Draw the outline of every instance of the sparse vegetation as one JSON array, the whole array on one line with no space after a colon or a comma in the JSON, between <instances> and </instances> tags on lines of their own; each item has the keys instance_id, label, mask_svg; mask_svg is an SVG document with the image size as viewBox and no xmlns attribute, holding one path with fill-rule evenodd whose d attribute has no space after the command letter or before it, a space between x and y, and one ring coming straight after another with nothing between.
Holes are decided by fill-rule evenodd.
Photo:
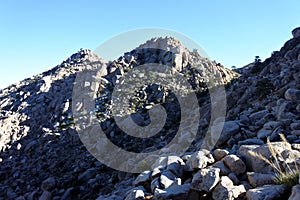
<instances>
[{"instance_id":1,"label":"sparse vegetation","mask_svg":"<svg viewBox=\"0 0 300 200\"><path fill-rule=\"evenodd\" d=\"M264 79L263 79L257 82L256 86L256 90L259 97L259 99L263 98L269 94L271 93L274 88L273 84L271 83L270 79L266 78Z\"/></svg>"},{"instance_id":2,"label":"sparse vegetation","mask_svg":"<svg viewBox=\"0 0 300 200\"><path fill-rule=\"evenodd\" d=\"M255 74L261 72L264 66L262 62L261 61L260 57L259 56L255 56L254 65L251 71L251 73Z\"/></svg>"},{"instance_id":3,"label":"sparse vegetation","mask_svg":"<svg viewBox=\"0 0 300 200\"><path fill-rule=\"evenodd\" d=\"M274 179L274 182L279 185L284 185L289 192L293 186L297 184L298 184L299 174L299 170L298 166L296 162L296 155L290 150L289 150L291 154L293 161L293 166L291 166L291 164L286 161L282 155L274 146L268 139L267 142L268 147L270 151L273 161L268 158L265 157L260 154L253 152L251 152L251 154L260 159L264 161L272 167L276 172ZM284 135L280 133L280 138L284 143L289 144ZM279 162L283 161L284 163L282 164Z\"/></svg>"}]
</instances>

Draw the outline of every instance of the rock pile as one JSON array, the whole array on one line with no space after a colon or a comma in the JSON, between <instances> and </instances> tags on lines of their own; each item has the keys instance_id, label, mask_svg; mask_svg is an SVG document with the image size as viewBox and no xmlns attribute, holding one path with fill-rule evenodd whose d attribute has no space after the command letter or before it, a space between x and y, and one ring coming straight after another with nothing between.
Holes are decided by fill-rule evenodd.
<instances>
[{"instance_id":1,"label":"rock pile","mask_svg":"<svg viewBox=\"0 0 300 200\"><path fill-rule=\"evenodd\" d=\"M1 179L0 186L0 197L6 199L78 199L95 198L100 195L112 192L118 187L120 195L130 188L133 180L133 174L122 173L106 167L92 156L81 143L74 127L74 122L72 110L72 90L76 74L84 70L93 70L107 63L106 67L102 74L107 83L113 86L126 70L145 63L157 63L159 59L166 65L176 68L183 74L182 69L189 71L193 63L205 59L206 66L201 68L207 75L202 77L191 77L190 81L201 90L200 83L205 83L208 77L208 72L212 70L218 77L222 75L222 79L216 84L224 84L237 74L221 66L214 68L216 64L180 46L181 51L167 51L163 49L158 51L152 48L138 48L124 55L115 61L106 63L100 58L89 50L81 49L78 53L74 54L60 65L46 72L24 80L0 91L1 112L0 119L0 141L1 157L0 175ZM158 40L166 44L165 49L176 49L180 43L172 38L157 38L148 42L144 45L150 45ZM126 136L118 138L130 149L143 149L126 142ZM166 92L154 85L152 89L159 96L165 96ZM105 85L109 95L111 94L110 86ZM153 99L157 101L157 98L147 96L149 101ZM103 116L109 118L109 109ZM103 107L99 106L98 111L100 115ZM100 98L96 100L96 105L101 103ZM112 130L116 128L112 125L108 126ZM139 123L145 123L141 119ZM159 141L156 145L162 145ZM171 129L171 123L168 128Z\"/></svg>"},{"instance_id":2,"label":"rock pile","mask_svg":"<svg viewBox=\"0 0 300 200\"><path fill-rule=\"evenodd\" d=\"M299 167L299 123L300 118L299 107L300 99L299 91L300 41L293 30L294 38L285 43L281 50L273 53L271 57L262 62L256 62L237 70L241 76L231 81L227 88L227 95L228 109L226 121L221 136L214 151L209 152L205 150L197 149L199 140L194 143L195 151L173 158L164 158L176 161L163 168L156 168L152 171L148 171L139 175L133 183L133 188L125 195L100 196L98 199L185 199L282 199L286 198L295 199L299 196L299 185L293 186L292 195L285 185L279 185L273 180L277 171L261 158L256 155L260 155L272 162L275 162L268 140L277 153L281 155L278 162L282 169L288 169L287 164L292 168ZM210 107L211 102L205 101L202 105L202 109L206 105ZM284 135L287 141L281 141L280 134ZM217 123L214 123L215 129L219 128ZM209 131L213 135L214 126Z\"/></svg>"},{"instance_id":3,"label":"rock pile","mask_svg":"<svg viewBox=\"0 0 300 200\"><path fill-rule=\"evenodd\" d=\"M0 91L0 199L99 199L127 199L179 199L275 199L282 198L299 199L299 180L289 192L285 185L281 185L274 181L275 169L256 155L258 154L274 163L274 151L281 155L277 161L282 168L296 168L299 163L300 151L300 40L297 28L293 32L294 38L285 43L281 50L273 53L271 57L262 62L256 62L234 72L217 63L201 57L197 51L189 51L178 41L172 38L154 38L130 52L126 53L117 60L107 63L90 51L82 49L58 66L48 71L10 86ZM152 164L152 170L137 175L118 171L107 167L93 157L82 144L75 129L72 108L72 89L77 74L85 69L93 70L100 66L106 66L103 72L95 101L95 111L108 138L117 145L129 151L140 152L158 149L166 145L176 133L180 120L177 101L171 91L159 85L152 84L139 88L131 99L130 112L120 109L120 115L126 119L129 115L139 126L145 126L151 122L148 111L157 104L163 105L169 117L159 135L148 140L139 140L123 133L114 121L112 111L112 94L114 88L130 70L148 63L163 64L174 69L188 80L197 95L201 115L198 132L195 139L187 152L180 155L162 157ZM212 101L207 90L225 84L227 99L227 114L224 126L218 118L209 128ZM208 142L216 144L212 150L200 149L203 145L203 132L211 136ZM214 137L217 130L223 130L219 139ZM287 141L281 141L280 134L284 135ZM270 149L270 143L275 150Z\"/></svg>"}]
</instances>

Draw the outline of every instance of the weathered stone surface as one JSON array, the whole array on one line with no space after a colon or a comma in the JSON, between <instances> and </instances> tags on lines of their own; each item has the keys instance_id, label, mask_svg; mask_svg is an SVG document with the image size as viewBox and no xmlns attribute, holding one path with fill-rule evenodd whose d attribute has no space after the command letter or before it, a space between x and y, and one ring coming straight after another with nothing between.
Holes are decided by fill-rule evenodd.
<instances>
[{"instance_id":1,"label":"weathered stone surface","mask_svg":"<svg viewBox=\"0 0 300 200\"><path fill-rule=\"evenodd\" d=\"M284 98L293 102L297 102L300 101L300 90L294 88L290 88L285 92L284 96L286 97Z\"/></svg>"},{"instance_id":2,"label":"weathered stone surface","mask_svg":"<svg viewBox=\"0 0 300 200\"><path fill-rule=\"evenodd\" d=\"M160 185L161 185L163 189L165 189L169 187L174 184L181 185L181 180L176 177L173 173L167 170L168 171L164 171L161 175L159 181L160 179Z\"/></svg>"},{"instance_id":3,"label":"weathered stone surface","mask_svg":"<svg viewBox=\"0 0 300 200\"><path fill-rule=\"evenodd\" d=\"M234 187L233 183L228 177L224 176L222 177L221 178L221 182L217 185L213 191L212 195L215 200L233 200L238 198L241 194L246 193L246 190L244 186L243 185L235 186Z\"/></svg>"},{"instance_id":4,"label":"weathered stone surface","mask_svg":"<svg viewBox=\"0 0 300 200\"><path fill-rule=\"evenodd\" d=\"M294 38L300 37L300 27L298 27L292 30L292 34Z\"/></svg>"},{"instance_id":5,"label":"weathered stone surface","mask_svg":"<svg viewBox=\"0 0 300 200\"><path fill-rule=\"evenodd\" d=\"M285 190L284 186L280 185L266 185L264 186L248 190L246 194L248 200L252 200L273 199L280 198L282 194L283 194Z\"/></svg>"},{"instance_id":6,"label":"weathered stone surface","mask_svg":"<svg viewBox=\"0 0 300 200\"><path fill-rule=\"evenodd\" d=\"M230 179L234 184L235 185L241 184L240 183L240 181L238 177L235 173L232 172L228 174L228 178L230 178Z\"/></svg>"},{"instance_id":7,"label":"weathered stone surface","mask_svg":"<svg viewBox=\"0 0 300 200\"><path fill-rule=\"evenodd\" d=\"M142 172L141 174L137 175L139 176L135 179L134 184L135 186L142 185L150 181L151 180L151 176L152 172L150 171L144 171L146 172Z\"/></svg>"},{"instance_id":8,"label":"weathered stone surface","mask_svg":"<svg viewBox=\"0 0 300 200\"><path fill-rule=\"evenodd\" d=\"M185 168L185 164L183 160L178 157L178 160L177 160L173 162L169 162L167 166L167 170L171 171L173 173L178 177L181 177L183 174Z\"/></svg>"},{"instance_id":9,"label":"weathered stone surface","mask_svg":"<svg viewBox=\"0 0 300 200\"><path fill-rule=\"evenodd\" d=\"M208 164L209 163L213 163L214 161L213 157L212 156L208 157L203 151L199 151L197 152L196 152L187 160L186 165L187 169L191 170L194 169L200 169L205 168Z\"/></svg>"},{"instance_id":10,"label":"weathered stone surface","mask_svg":"<svg viewBox=\"0 0 300 200\"><path fill-rule=\"evenodd\" d=\"M264 127L265 130L273 130L278 127L281 126L282 123L275 121L270 121L266 123L265 123L263 127Z\"/></svg>"},{"instance_id":11,"label":"weathered stone surface","mask_svg":"<svg viewBox=\"0 0 300 200\"><path fill-rule=\"evenodd\" d=\"M97 169L93 168L91 168L85 171L85 172L80 175L79 174L78 180L81 181L87 181L92 178L97 174Z\"/></svg>"},{"instance_id":12,"label":"weathered stone surface","mask_svg":"<svg viewBox=\"0 0 300 200\"><path fill-rule=\"evenodd\" d=\"M291 123L291 125L290 126L292 130L300 130L300 122L294 122L296 123Z\"/></svg>"},{"instance_id":13,"label":"weathered stone surface","mask_svg":"<svg viewBox=\"0 0 300 200\"><path fill-rule=\"evenodd\" d=\"M288 200L299 200L300 198L300 185L299 184L294 186L293 186L292 190L292 194L290 196Z\"/></svg>"},{"instance_id":14,"label":"weathered stone surface","mask_svg":"<svg viewBox=\"0 0 300 200\"><path fill-rule=\"evenodd\" d=\"M223 175L228 175L230 173L230 169L226 166L223 160L219 160L221 161L218 161L211 165L211 167L218 168L220 171L220 175L225 176Z\"/></svg>"},{"instance_id":15,"label":"weathered stone surface","mask_svg":"<svg viewBox=\"0 0 300 200\"><path fill-rule=\"evenodd\" d=\"M170 187L165 190L157 189L155 189L154 194L154 196L156 199L163 200L171 199L176 200L188 199L190 190L190 184L184 184L182 185L175 185Z\"/></svg>"},{"instance_id":16,"label":"weathered stone surface","mask_svg":"<svg viewBox=\"0 0 300 200\"><path fill-rule=\"evenodd\" d=\"M244 162L238 157L235 155L229 155L227 156L222 159L228 168L233 172L238 175L239 175L245 172L246 170L246 166Z\"/></svg>"},{"instance_id":17,"label":"weathered stone surface","mask_svg":"<svg viewBox=\"0 0 300 200\"><path fill-rule=\"evenodd\" d=\"M268 159L272 159L271 153L267 144L261 146L255 145L243 145L239 148L238 153L243 159L245 163L249 169L255 172L262 173L271 173L271 167L264 161L253 153L253 152L262 156ZM291 149L291 145L287 143L281 142L272 142L272 144L277 152L280 153L287 149Z\"/></svg>"},{"instance_id":18,"label":"weathered stone surface","mask_svg":"<svg viewBox=\"0 0 300 200\"><path fill-rule=\"evenodd\" d=\"M263 110L253 113L249 116L250 120L254 121L255 122L261 119L270 112L267 110Z\"/></svg>"},{"instance_id":19,"label":"weathered stone surface","mask_svg":"<svg viewBox=\"0 0 300 200\"><path fill-rule=\"evenodd\" d=\"M293 135L300 136L300 130L295 130L291 131L291 134Z\"/></svg>"},{"instance_id":20,"label":"weathered stone surface","mask_svg":"<svg viewBox=\"0 0 300 200\"><path fill-rule=\"evenodd\" d=\"M55 178L51 177L43 181L41 185L41 189L44 191L48 191L54 188L56 183Z\"/></svg>"},{"instance_id":21,"label":"weathered stone surface","mask_svg":"<svg viewBox=\"0 0 300 200\"><path fill-rule=\"evenodd\" d=\"M250 139L243 140L238 142L239 147L240 146L243 145L261 145L265 144L263 140L256 138L248 138Z\"/></svg>"},{"instance_id":22,"label":"weathered stone surface","mask_svg":"<svg viewBox=\"0 0 300 200\"><path fill-rule=\"evenodd\" d=\"M125 200L143 200L145 199L144 195L145 195L143 190L138 188L134 188L136 189L132 189L131 192L130 190L126 196Z\"/></svg>"},{"instance_id":23,"label":"weathered stone surface","mask_svg":"<svg viewBox=\"0 0 300 200\"><path fill-rule=\"evenodd\" d=\"M32 200L41 198L46 199L95 199L96 192L102 195L97 198L106 200L137 199L209 199L214 195L215 199L245 199L245 193L241 193L244 189L249 190L247 196L258 198L269 198L276 189L276 185L267 188L264 184L272 184L270 176L266 174L274 171L268 164L252 155L251 150L273 161L266 143L267 136L281 155L280 164L289 163L293 167L294 157L300 158L298 143L300 134L299 124L300 116L299 86L300 82L300 50L299 37L294 35L279 51L273 52L272 57L258 64L254 63L236 70L240 75L215 62L202 57L197 51L190 51L174 38L154 38L137 48L113 61L107 63L89 50L82 49L61 64L43 73L0 90L0 199L20 199ZM199 126L187 132L188 127L184 127L179 134L177 125L182 123L180 107L173 99L173 95L163 86L153 84L140 88L134 88L135 93L128 102L133 102L128 112L121 106L120 116L126 119L133 119L134 123L146 129L139 135L154 129L158 134L150 138L133 138L127 134L138 128L130 125L126 132L114 120L111 99L115 86L120 83L125 74L134 68L147 63L158 63L171 67L181 75L185 76L198 94L199 105L193 105L183 101L193 110L200 109ZM136 166L133 158L127 158L133 163L127 169L149 166L149 171L136 177L132 174L118 172L97 161L82 144L77 132L77 124L74 120L74 112L83 111L86 105L91 105L95 110L102 129L113 143L123 149L134 152L150 152L161 149L161 155L156 162L145 159L143 164ZM220 117L212 122L211 118L217 117L211 112L212 107L219 104L208 96L214 89L206 93L206 83L213 83L217 86L229 82L226 86L227 108L226 118ZM159 104L163 104L168 115L164 128L153 126L149 130L145 127L161 120L152 116L154 108ZM101 76L95 83L89 78L76 85L75 79L80 72L99 67ZM164 148L172 139L176 133L180 136L175 145L171 145L172 150L179 150L183 144L194 139L187 153L168 152L169 148ZM93 101L80 102L74 106L73 91L79 99L84 99L83 88L88 88L97 93ZM101 150L106 146L95 132L90 142L90 151ZM236 166L237 159L232 159L232 154L240 157L247 167L247 173ZM292 146L280 143L279 133L283 133ZM185 121L189 125L194 121L198 124L198 118L191 114ZM107 153L100 156L108 158L113 162L118 163L119 157L110 158L111 154ZM140 74L129 80L135 83ZM297 192L293 192L291 197L298 199ZM176 80L172 86L181 87ZM283 198L278 192L278 199ZM135 185L144 187L133 188Z\"/></svg>"},{"instance_id":24,"label":"weathered stone surface","mask_svg":"<svg viewBox=\"0 0 300 200\"><path fill-rule=\"evenodd\" d=\"M274 175L272 174L264 174L252 172L248 172L247 174L249 182L253 187L258 187L269 184L274 184Z\"/></svg>"},{"instance_id":25,"label":"weathered stone surface","mask_svg":"<svg viewBox=\"0 0 300 200\"><path fill-rule=\"evenodd\" d=\"M267 130L263 128L259 130L257 134L257 138L262 139L264 139L270 136L272 132L272 130Z\"/></svg>"},{"instance_id":26,"label":"weathered stone surface","mask_svg":"<svg viewBox=\"0 0 300 200\"><path fill-rule=\"evenodd\" d=\"M215 149L213 153L214 158L218 161L222 159L224 157L228 155L230 153L226 150L224 149Z\"/></svg>"},{"instance_id":27,"label":"weathered stone surface","mask_svg":"<svg viewBox=\"0 0 300 200\"><path fill-rule=\"evenodd\" d=\"M207 168L203 169L200 169L193 177L191 185L191 188L195 190L200 191L210 192L217 184L220 179L219 172L220 174L220 170L216 168Z\"/></svg>"},{"instance_id":28,"label":"weathered stone surface","mask_svg":"<svg viewBox=\"0 0 300 200\"><path fill-rule=\"evenodd\" d=\"M51 200L52 198L52 193L47 191L44 191L40 197L39 196L39 200Z\"/></svg>"},{"instance_id":29,"label":"weathered stone surface","mask_svg":"<svg viewBox=\"0 0 300 200\"><path fill-rule=\"evenodd\" d=\"M150 185L152 193L153 192L154 192L156 188L160 188L160 181L158 176L157 178L155 178L151 181L151 185Z\"/></svg>"}]
</instances>

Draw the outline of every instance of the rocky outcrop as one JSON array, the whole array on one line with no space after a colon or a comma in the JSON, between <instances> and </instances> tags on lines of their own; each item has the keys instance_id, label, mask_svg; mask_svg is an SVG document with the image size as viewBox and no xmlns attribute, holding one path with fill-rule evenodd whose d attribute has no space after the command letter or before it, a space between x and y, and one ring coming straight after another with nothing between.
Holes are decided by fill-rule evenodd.
<instances>
[{"instance_id":1,"label":"rocky outcrop","mask_svg":"<svg viewBox=\"0 0 300 200\"><path fill-rule=\"evenodd\" d=\"M288 41L278 52L274 52L271 57L262 62L254 63L244 68L236 70L242 75L231 81L227 91L228 108L227 117L224 129L222 126L218 127L218 122L214 123L210 130L212 134L216 130L222 129L221 136L216 144L218 148L211 152L199 151L188 156L184 155L182 158L185 163L184 173L179 177L182 183L190 183L190 190L188 193L190 199L208 198L219 199L269 199L286 198L291 195L290 199L298 195L297 185L293 189L293 194L289 193L285 186L281 185L274 185L274 174L276 170L260 157L258 155L262 156L270 162L277 162L287 170L287 164L291 167L295 167L294 163L299 159L299 149L297 145L300 141L298 127L300 116L298 109L300 103L298 97L299 83L299 53L300 41L294 32L294 38ZM268 139L276 153L280 154L275 161L270 149L270 145L266 145ZM151 179L147 182L158 182L157 187L161 187L159 183L160 179ZM283 134L287 139L287 141L281 141L279 134ZM209 159L212 154L215 159Z\"/></svg>"},{"instance_id":2,"label":"rocky outcrop","mask_svg":"<svg viewBox=\"0 0 300 200\"><path fill-rule=\"evenodd\" d=\"M299 27L297 28L296 28L292 30L292 34L294 38L300 37L300 27Z\"/></svg>"},{"instance_id":3,"label":"rocky outcrop","mask_svg":"<svg viewBox=\"0 0 300 200\"><path fill-rule=\"evenodd\" d=\"M274 176L275 169L257 155L262 156L270 162L276 162L285 169L294 168L299 165L300 149L300 101L299 97L300 85L300 42L298 29L293 30L293 38L284 44L280 51L274 52L271 57L262 62L253 63L234 72L217 63L203 57L196 51L190 51L174 38L153 38L132 51L126 53L116 60L107 63L89 50L81 50L53 69L0 90L0 199L171 199L268 199L285 198L296 199L299 195L299 185L295 185L290 191L283 185L275 185ZM111 103L114 88L130 70L145 64L156 64L168 66L187 79L196 95L201 115L195 137L188 150L182 154L158 158L151 169L137 175L118 171L107 167L92 156L82 144L75 129L72 105L72 89L77 75L84 70L93 70L102 65L101 80L94 89L98 91L95 101L95 112L106 135L116 145L131 152L150 152L163 147L171 141L178 129L181 115L178 102L174 101L174 94L162 86L153 84L138 88L137 92L132 96L130 110L121 107L118 113L124 121L132 119L138 126L145 126L150 123L149 110L159 104L163 105L168 117L162 130L159 134L147 140L125 134L115 123ZM225 123L218 117L210 125L211 113L211 106L216 103L210 99L208 89L212 90L221 85L225 85L227 98L227 114ZM202 149L204 142L216 145L211 149ZM85 80L84 87L92 87L92 80ZM178 143L182 143L189 133L183 133ZM180 88L180 82L174 82L172 86ZM280 134L284 135L287 141L281 141ZM204 133L211 136L204 141ZM281 155L274 160L274 152ZM132 81L136 81L139 76L132 76ZM125 127L133 131L137 127ZM112 162L122 158L111 158ZM191 111L194 105L189 105ZM188 120L195 118L191 115ZM274 149L270 151L270 144Z\"/></svg>"},{"instance_id":4,"label":"rocky outcrop","mask_svg":"<svg viewBox=\"0 0 300 200\"><path fill-rule=\"evenodd\" d=\"M99 97L96 101L99 117L103 122L106 132L113 133L111 140L130 150L138 150L156 147L164 145L163 140L171 136L166 133L171 132L173 121L167 121L168 125L158 141L146 142L140 146L130 140L130 137L122 135L112 121L110 109L103 110L104 106L108 103L114 86L127 71L139 65L150 63L159 63L173 68L181 74L186 76L195 89L200 92L207 89L207 81L215 77L216 85L222 85L231 80L237 74L214 62L200 56L196 51L191 52L178 41L172 38L154 38L130 52L126 53L117 60L107 63L89 50L82 49L70 57L60 65L43 73L16 83L0 91L0 148L1 154L0 159L1 163L0 170L0 198L9 199L17 198L42 199L51 199L95 198L101 194L107 194L118 188L120 192L115 194L116 196L123 195L128 191L132 189L131 185L133 174L120 173L106 167L89 154L80 141L74 126L74 118L72 108L72 92L75 79L77 74L83 71L96 69L100 66L106 66L101 68L102 84L98 89L103 86L106 90L99 90ZM153 86L140 91L145 94L143 99L136 99L146 103L147 109L155 103L162 101L169 95L162 87ZM182 169L178 171L178 165L169 168L169 172L160 176L164 189L170 192L174 191L176 195L180 195L171 186L176 186L181 180L175 177L182 174ZM144 111L133 116L136 122L142 124L147 120L147 115ZM137 189L128 194L128 198L141 195L141 189ZM137 185L148 181L142 179L135 184ZM160 196L165 196L160 192L156 192ZM182 188L186 192L187 185ZM85 86L90 84L87 79ZM172 110L172 105L167 109ZM145 191L144 195L150 194Z\"/></svg>"}]
</instances>

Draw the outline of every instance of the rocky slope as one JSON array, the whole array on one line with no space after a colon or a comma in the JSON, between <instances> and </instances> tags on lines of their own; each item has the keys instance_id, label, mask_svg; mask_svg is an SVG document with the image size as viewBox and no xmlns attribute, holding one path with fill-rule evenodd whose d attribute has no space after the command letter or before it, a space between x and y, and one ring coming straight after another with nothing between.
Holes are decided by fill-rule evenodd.
<instances>
[{"instance_id":1,"label":"rocky slope","mask_svg":"<svg viewBox=\"0 0 300 200\"><path fill-rule=\"evenodd\" d=\"M106 63L88 50L81 50L53 69L4 89L0 93L1 110L0 121L0 163L0 198L7 199L157 199L285 199L299 199L299 182L295 183L292 192L285 186L274 182L274 168L251 152L262 155L272 162L272 152L267 144L268 138L277 153L281 153L278 164L284 168L288 165L293 169L299 164L300 150L300 37L299 28L293 31L293 38L284 44L281 49L263 62L258 61L238 70L239 75L214 62L202 57L196 52L189 51L173 38L154 38L132 51L112 62ZM147 111L157 104L162 104L166 110L169 117L159 135L148 140L140 140L125 134L115 124L111 110L111 100L114 87L129 70L148 63L156 63L169 66L188 79L196 94L201 114L195 139L186 153L158 159L152 170L137 174L121 172L107 167L92 156L81 142L75 128L71 105L73 84L78 73L88 68L95 69L99 66L107 65L102 74L102 79L96 100L96 113L106 134L112 142L126 150L140 152L160 149L170 141L178 129L180 121L180 113L177 102L173 100L174 94L167 89L156 84L141 87L131 99L131 110L127 112L121 109L119 114L123 117L131 116L137 124L143 126L149 123ZM210 127L211 107L215 102L210 99L207 87L211 90L226 83L227 109L225 126L218 118ZM213 149L201 149L203 142L212 143L217 130L223 130ZM207 141L203 141L204 133L211 136ZM287 141L280 141L280 134L284 135Z\"/></svg>"},{"instance_id":2,"label":"rocky slope","mask_svg":"<svg viewBox=\"0 0 300 200\"><path fill-rule=\"evenodd\" d=\"M227 115L223 130L215 148L211 151L197 148L198 140L193 144L195 148L183 155L163 158L160 162L169 163L164 167L158 167L151 171L146 171L140 174L131 185L135 186L125 194L116 192L106 196L102 196L97 199L210 199L288 199L292 200L299 199L300 193L298 175L294 176L294 181L283 181L282 184L274 181L274 175L279 172L267 162L277 163L278 169L284 172L294 168L298 172L300 161L299 143L300 117L300 41L299 28L292 30L293 38L285 43L283 47L278 51L273 52L271 57L262 62L258 60L243 68L237 70L241 76L233 80L227 86ZM214 123L208 133L213 135L215 130L220 129L219 123ZM211 107L210 101L204 101L201 108ZM280 139L280 133L288 140ZM205 129L205 124L200 123L201 128Z\"/></svg>"},{"instance_id":3,"label":"rocky slope","mask_svg":"<svg viewBox=\"0 0 300 200\"><path fill-rule=\"evenodd\" d=\"M107 63L89 50L81 49L78 53L74 54L60 65L46 72L24 80L0 91L0 135L1 164L0 169L0 198L7 199L94 199L101 194L115 193L124 196L134 179L134 174L120 172L107 167L95 159L86 149L81 142L75 129L72 108L72 90L77 74L84 70L93 70L101 66L106 66L102 74L105 84L98 87L105 90L99 90L98 96L95 100L98 118L106 122L103 126L116 134L111 139L124 148L138 151L146 148L150 145L141 143L146 146L137 146L128 140L128 135L121 135L117 127L110 123L111 118L109 106L112 89L118 80L129 70L137 66L149 63L158 63L172 67L179 73L187 76L194 89L201 93L206 90L209 80L213 80L215 85L222 85L230 81L237 73L233 72L218 64L200 56L196 51L192 52L182 46L180 42L172 38L154 38L132 51L125 54L117 60ZM165 96L167 100L159 100L166 104L168 100L169 92L157 86L152 86L151 92L148 87L140 90L146 93L146 101L141 106L157 104L159 99ZM171 135L167 133L173 128L171 123L177 120L173 118L162 132L163 138L159 141L151 141L158 147L164 145L163 140ZM141 109L141 116L147 118L145 109ZM169 102L171 109L174 102ZM139 109L133 108L134 113Z\"/></svg>"}]
</instances>

